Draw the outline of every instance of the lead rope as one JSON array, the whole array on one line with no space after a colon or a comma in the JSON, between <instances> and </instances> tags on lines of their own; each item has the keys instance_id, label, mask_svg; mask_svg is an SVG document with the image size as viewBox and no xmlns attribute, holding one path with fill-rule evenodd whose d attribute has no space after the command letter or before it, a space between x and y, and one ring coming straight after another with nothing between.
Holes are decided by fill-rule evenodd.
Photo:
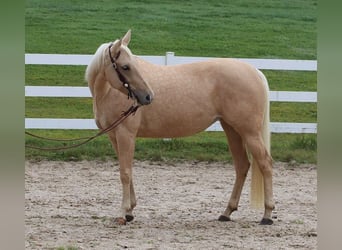
<instances>
[{"instance_id":1,"label":"lead rope","mask_svg":"<svg viewBox=\"0 0 342 250\"><path fill-rule=\"evenodd\" d=\"M112 130L125 120L126 118L132 114L134 115L139 107L141 106L138 105L133 105L126 111L122 112L122 113L118 119L114 121L111 125L106 128L101 130L96 134L93 136L87 137L83 137L71 139L61 139L49 138L41 136L36 135L29 132L25 131L25 134L40 139L52 141L79 141L83 140L82 142L75 144L66 146L58 147L51 147L47 148L29 145L25 145L26 148L29 148L39 150L52 151L56 151L74 148L78 147L87 143L102 135L107 133Z\"/></svg>"}]
</instances>

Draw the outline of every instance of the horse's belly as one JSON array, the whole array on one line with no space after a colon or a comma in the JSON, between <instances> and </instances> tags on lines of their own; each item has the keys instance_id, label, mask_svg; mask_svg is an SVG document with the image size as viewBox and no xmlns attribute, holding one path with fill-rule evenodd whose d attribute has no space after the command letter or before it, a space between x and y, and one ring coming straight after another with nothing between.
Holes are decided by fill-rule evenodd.
<instances>
[{"instance_id":1,"label":"horse's belly","mask_svg":"<svg viewBox=\"0 0 342 250\"><path fill-rule=\"evenodd\" d=\"M162 121L148 122L144 126L143 123L138 132L138 136L141 137L164 138L170 138L190 136L205 130L207 128L217 120L217 117L205 117L185 117L182 119L178 118L170 119L166 119Z\"/></svg>"}]
</instances>

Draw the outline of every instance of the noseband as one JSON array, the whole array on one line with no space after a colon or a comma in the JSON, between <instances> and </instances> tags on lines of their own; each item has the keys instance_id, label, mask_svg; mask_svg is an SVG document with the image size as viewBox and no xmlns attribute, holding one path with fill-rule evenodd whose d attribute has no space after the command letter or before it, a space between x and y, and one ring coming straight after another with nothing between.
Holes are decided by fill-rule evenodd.
<instances>
[{"instance_id":1,"label":"noseband","mask_svg":"<svg viewBox=\"0 0 342 250\"><path fill-rule=\"evenodd\" d=\"M121 52L119 51L115 58L113 58L111 52L111 48L113 45L113 43L112 42L109 46L108 51L109 51L109 55L112 65L118 76L120 81L122 82L123 87L127 89L128 91L128 99L130 98L134 99L134 93L131 88L130 85L123 74L120 71L118 66L116 62L119 57Z\"/></svg>"}]
</instances>

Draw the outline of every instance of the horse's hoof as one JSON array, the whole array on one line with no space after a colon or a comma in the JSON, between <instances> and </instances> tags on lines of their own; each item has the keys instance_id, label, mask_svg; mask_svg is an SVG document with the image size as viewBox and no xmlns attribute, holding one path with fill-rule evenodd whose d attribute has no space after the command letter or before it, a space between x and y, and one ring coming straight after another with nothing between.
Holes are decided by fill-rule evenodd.
<instances>
[{"instance_id":1,"label":"horse's hoof","mask_svg":"<svg viewBox=\"0 0 342 250\"><path fill-rule=\"evenodd\" d=\"M268 218L263 218L259 224L262 225L272 225L273 224L273 220Z\"/></svg>"},{"instance_id":2,"label":"horse's hoof","mask_svg":"<svg viewBox=\"0 0 342 250\"><path fill-rule=\"evenodd\" d=\"M232 220L228 217L223 215L220 215L218 219L218 221L224 222L226 221L230 221Z\"/></svg>"},{"instance_id":3,"label":"horse's hoof","mask_svg":"<svg viewBox=\"0 0 342 250\"><path fill-rule=\"evenodd\" d=\"M130 215L126 215L125 217L127 222L129 222L133 221L134 217L135 216Z\"/></svg>"},{"instance_id":4,"label":"horse's hoof","mask_svg":"<svg viewBox=\"0 0 342 250\"><path fill-rule=\"evenodd\" d=\"M126 219L125 219L121 217L117 218L115 220L118 225L126 225L126 221L127 223Z\"/></svg>"}]
</instances>

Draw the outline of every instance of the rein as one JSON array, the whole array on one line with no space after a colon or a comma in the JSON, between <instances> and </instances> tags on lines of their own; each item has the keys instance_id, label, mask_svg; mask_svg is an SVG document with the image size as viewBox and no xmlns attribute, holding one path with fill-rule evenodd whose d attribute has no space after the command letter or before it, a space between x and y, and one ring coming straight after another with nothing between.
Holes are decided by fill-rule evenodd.
<instances>
[{"instance_id":1,"label":"rein","mask_svg":"<svg viewBox=\"0 0 342 250\"><path fill-rule=\"evenodd\" d=\"M96 134L92 136L88 137L83 137L71 139L61 139L49 138L36 135L25 131L25 134L40 139L52 141L82 141L82 142L75 144L66 146L58 147L51 147L47 148L34 146L30 145L25 145L26 148L37 149L35 150L55 151L69 149L78 147L87 143L102 135L107 133L115 128L120 124L128 117L132 114L134 115L139 107L141 107L139 105L135 106L133 105L126 111L122 112L122 113L118 119L114 121L114 122L104 129L101 130Z\"/></svg>"}]
</instances>

